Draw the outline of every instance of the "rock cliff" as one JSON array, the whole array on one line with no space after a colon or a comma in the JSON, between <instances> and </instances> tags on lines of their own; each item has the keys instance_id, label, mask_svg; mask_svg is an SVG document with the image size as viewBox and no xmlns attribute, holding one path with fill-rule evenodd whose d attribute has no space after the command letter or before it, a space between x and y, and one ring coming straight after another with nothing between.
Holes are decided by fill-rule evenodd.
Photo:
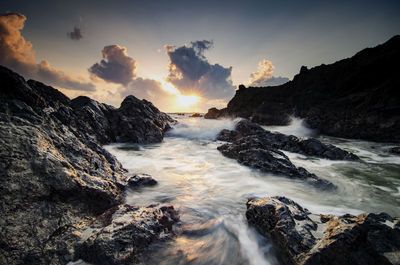
<instances>
[{"instance_id":1,"label":"rock cliff","mask_svg":"<svg viewBox=\"0 0 400 265\"><path fill-rule=\"evenodd\" d=\"M266 125L285 125L289 123L291 114L304 119L310 126L324 134L341 137L362 139L387 142L400 142L400 95L399 91L400 85L399 70L396 63L400 60L400 36L396 35L385 43L376 47L364 49L352 57L329 65L322 65L309 69L303 66L298 74L289 82L280 86L266 87L246 87L241 85L225 109L220 110L213 108L208 111L204 118L216 118L226 116L247 118L254 122Z\"/></svg>"}]
</instances>

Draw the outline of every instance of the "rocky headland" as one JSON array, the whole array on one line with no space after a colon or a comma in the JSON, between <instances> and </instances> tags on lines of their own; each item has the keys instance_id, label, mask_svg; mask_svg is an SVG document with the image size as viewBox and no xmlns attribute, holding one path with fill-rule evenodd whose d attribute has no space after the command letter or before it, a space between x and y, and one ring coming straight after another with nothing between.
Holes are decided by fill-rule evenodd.
<instances>
[{"instance_id":1,"label":"rocky headland","mask_svg":"<svg viewBox=\"0 0 400 265\"><path fill-rule=\"evenodd\" d=\"M154 241L166 239L173 235L172 226L178 219L177 213L171 205L158 205L146 207L138 207L124 204L124 191L129 188L133 189L143 185L153 185L157 182L148 175L130 175L111 154L101 147L101 144L116 142L154 143L162 141L165 132L173 121L167 114L161 112L148 101L129 96L123 101L119 109L82 96L71 100L56 89L33 80L25 81L23 77L0 65L0 204L1 208L0 223L0 264L64 264L74 260L80 259L97 264L120 264L133 263L140 260L142 251Z\"/></svg>"},{"instance_id":2,"label":"rocky headland","mask_svg":"<svg viewBox=\"0 0 400 265\"><path fill-rule=\"evenodd\" d=\"M400 35L393 37L385 43L376 47L364 49L352 57L327 65L322 65L309 69L303 66L298 74L291 81L279 86L265 87L247 87L240 85L235 95L224 109L219 110L215 108L209 110L204 118L235 117L242 117L264 125L287 125L290 121L290 116L302 117L313 128L318 130L323 134L340 137L370 140L382 142L400 142L400 101L398 67L394 67L400 59Z\"/></svg>"}]
</instances>

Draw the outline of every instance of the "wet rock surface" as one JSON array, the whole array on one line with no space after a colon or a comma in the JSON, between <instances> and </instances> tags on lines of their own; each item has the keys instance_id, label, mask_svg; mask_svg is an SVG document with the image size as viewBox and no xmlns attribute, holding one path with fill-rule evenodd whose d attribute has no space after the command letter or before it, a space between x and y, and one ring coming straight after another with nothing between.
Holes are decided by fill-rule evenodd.
<instances>
[{"instance_id":1,"label":"wet rock surface","mask_svg":"<svg viewBox=\"0 0 400 265\"><path fill-rule=\"evenodd\" d=\"M272 133L263 129L258 125L247 120L242 120L237 123L235 130L224 130L218 135L217 139L223 141L228 141L229 143L219 146L218 149L224 155L230 158L236 159L241 164L263 171L303 180L319 188L326 189L334 189L335 187L331 182L319 178L302 167L296 167L284 153L279 150L284 150L297 153L331 159L346 160L360 160L357 156L346 151L331 145L326 145L315 139L303 139L278 133Z\"/></svg>"},{"instance_id":2,"label":"wet rock surface","mask_svg":"<svg viewBox=\"0 0 400 265\"><path fill-rule=\"evenodd\" d=\"M291 115L305 119L312 128L317 129L323 134L340 137L370 140L382 142L400 142L400 110L398 89L400 82L397 69L392 67L400 58L400 35L393 37L385 43L376 47L364 49L352 57L327 65L322 65L309 69L303 66L298 74L289 82L280 86L266 87L246 87L241 85L234 96L225 108L220 110L213 108L208 111L204 118L237 117L242 117L264 125L288 125Z\"/></svg>"},{"instance_id":3,"label":"wet rock surface","mask_svg":"<svg viewBox=\"0 0 400 265\"><path fill-rule=\"evenodd\" d=\"M172 233L172 225L179 220L178 215L172 206L142 207L136 207L125 204L112 208L97 218L94 222L80 230L81 237L76 250L76 256L88 262L95 264L135 264L142 260L142 252L153 242L167 239L171 237Z\"/></svg>"},{"instance_id":4,"label":"wet rock surface","mask_svg":"<svg viewBox=\"0 0 400 265\"><path fill-rule=\"evenodd\" d=\"M291 135L287 135L276 132L272 132L265 130L260 126L247 120L243 119L237 123L234 131L224 130L218 135L217 139L223 141L233 142L245 136L251 136L258 139L272 148L283 150L295 153L327 159L336 160L356 161L360 160L356 155L344 150L330 144L325 144L314 138L301 138Z\"/></svg>"},{"instance_id":5,"label":"wet rock surface","mask_svg":"<svg viewBox=\"0 0 400 265\"><path fill-rule=\"evenodd\" d=\"M118 109L83 97L71 100L56 89L32 80L26 82L22 77L6 68L0 66L0 202L2 214L0 216L0 264L64 264L74 259L73 250L78 238L72 227L82 227L109 209L122 203L125 189L147 184L152 185L155 181L148 176L130 175L115 158L99 145L118 139L119 132L112 129L118 114L131 125L132 138L140 142L160 141L170 119L166 114L161 113L150 103L130 98ZM135 128L133 121L140 118L134 111L130 117L126 108L145 114L142 122ZM115 241L122 235L115 233Z\"/></svg>"},{"instance_id":6,"label":"wet rock surface","mask_svg":"<svg viewBox=\"0 0 400 265\"><path fill-rule=\"evenodd\" d=\"M289 265L315 265L324 264L331 265L393 264L400 264L400 219L392 217L385 213L368 213L355 216L347 214L342 216L324 215L314 215L290 199L283 197L266 197L268 198L250 199L247 203L246 217L249 223L255 227L261 234L273 240L277 251L281 254L281 263Z\"/></svg>"}]
</instances>

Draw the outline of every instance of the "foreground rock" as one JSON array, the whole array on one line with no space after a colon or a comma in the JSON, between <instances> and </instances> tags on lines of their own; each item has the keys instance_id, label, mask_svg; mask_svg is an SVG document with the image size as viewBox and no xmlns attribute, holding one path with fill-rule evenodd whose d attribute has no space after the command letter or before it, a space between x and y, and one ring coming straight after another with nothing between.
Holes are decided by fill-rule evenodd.
<instances>
[{"instance_id":1,"label":"foreground rock","mask_svg":"<svg viewBox=\"0 0 400 265\"><path fill-rule=\"evenodd\" d=\"M79 257L73 255L81 229L104 213L122 203L125 189L134 188L143 184L155 184L149 176L130 175L113 156L99 145L118 139L142 142L160 141L170 118L156 109L149 103L128 97L119 109L99 103L88 98L79 98L72 101L56 89L31 80L27 82L20 76L4 67L0 67L0 204L1 208L0 223L0 264L64 264ZM121 234L110 230L110 235L116 240L128 240L130 235L136 234L136 227L127 225L125 231L131 231L126 238ZM116 120L123 120L132 134L124 138L122 133L115 129ZM150 214L148 219L141 220L152 223L157 221L157 213L151 221ZM164 232L154 233L153 239L166 233L170 233L168 229ZM134 222L136 214L126 213L134 219L127 223ZM132 117L128 112L126 108L132 112Z\"/></svg>"},{"instance_id":2,"label":"foreground rock","mask_svg":"<svg viewBox=\"0 0 400 265\"><path fill-rule=\"evenodd\" d=\"M220 110L213 108L208 111L204 118L217 118L226 116L247 118L254 122L266 125L287 125L290 121L290 114L302 118L313 128L317 129L323 134L341 137L362 139L386 142L400 142L400 104L400 96L398 89L400 82L397 69L393 67L400 59L400 36L396 35L385 43L374 48L364 49L352 57L329 65L322 65L309 69L303 66L298 74L288 83L273 87L246 87L241 85L225 109Z\"/></svg>"},{"instance_id":3,"label":"foreground rock","mask_svg":"<svg viewBox=\"0 0 400 265\"><path fill-rule=\"evenodd\" d=\"M288 136L278 133L272 133L263 129L258 125L247 120L242 120L237 123L234 131L226 130L221 131L217 138L219 140L231 142L222 145L217 148L225 156L235 159L240 163L247 166L267 172L303 180L319 188L326 189L334 189L335 187L331 182L319 178L302 167L296 167L284 153L279 150L284 150L292 152L324 158L342 160L360 160L357 156L346 151L331 145L326 145L315 139L300 139L294 136Z\"/></svg>"},{"instance_id":4,"label":"foreground rock","mask_svg":"<svg viewBox=\"0 0 400 265\"><path fill-rule=\"evenodd\" d=\"M263 235L273 240L284 264L291 265L318 265L322 264L331 265L350 265L379 264L385 265L394 264L400 264L400 219L392 217L385 213L376 214L370 213L357 216L347 215L342 216L322 215L314 215L291 200L284 197L270 197L258 199L250 199L247 203L247 210L246 215L248 222L254 226Z\"/></svg>"},{"instance_id":5,"label":"foreground rock","mask_svg":"<svg viewBox=\"0 0 400 265\"><path fill-rule=\"evenodd\" d=\"M143 259L142 253L152 242L167 239L172 235L172 225L179 220L177 213L172 206L147 207L136 207L125 204L112 208L100 216L92 223L83 229L79 229L81 237L77 243L75 256L93 264L135 264Z\"/></svg>"}]
</instances>

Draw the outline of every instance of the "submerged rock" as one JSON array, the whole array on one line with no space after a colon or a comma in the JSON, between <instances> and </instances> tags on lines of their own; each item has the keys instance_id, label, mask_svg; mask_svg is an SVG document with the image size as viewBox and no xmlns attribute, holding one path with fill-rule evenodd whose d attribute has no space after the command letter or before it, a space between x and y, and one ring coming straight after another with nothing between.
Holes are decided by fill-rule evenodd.
<instances>
[{"instance_id":1,"label":"submerged rock","mask_svg":"<svg viewBox=\"0 0 400 265\"><path fill-rule=\"evenodd\" d=\"M170 119L167 115L160 112L149 102L128 98L121 108L117 109L84 97L71 100L56 89L32 80L26 82L22 77L6 68L0 66L0 202L1 209L0 222L0 264L64 264L75 259L73 252L79 237L75 232L94 220L98 216L122 203L125 189L145 184L154 184L154 180L147 176L131 176L113 156L99 145L115 140L118 132L112 128L115 120L122 119L132 127L126 131L131 132L131 138L144 142L160 141ZM110 236L114 236L116 240L123 235L110 231ZM130 115L129 110L135 110Z\"/></svg>"},{"instance_id":2,"label":"submerged rock","mask_svg":"<svg viewBox=\"0 0 400 265\"><path fill-rule=\"evenodd\" d=\"M278 196L256 199L250 199L247 203L246 217L249 223L255 227L262 235L272 239L280 255L283 264L292 265L318 265L323 264L332 265L396 264L400 264L400 219L392 217L385 213L376 214L372 213L362 214L358 216L348 215L339 216L327 215L315 215L288 198Z\"/></svg>"}]
</instances>

